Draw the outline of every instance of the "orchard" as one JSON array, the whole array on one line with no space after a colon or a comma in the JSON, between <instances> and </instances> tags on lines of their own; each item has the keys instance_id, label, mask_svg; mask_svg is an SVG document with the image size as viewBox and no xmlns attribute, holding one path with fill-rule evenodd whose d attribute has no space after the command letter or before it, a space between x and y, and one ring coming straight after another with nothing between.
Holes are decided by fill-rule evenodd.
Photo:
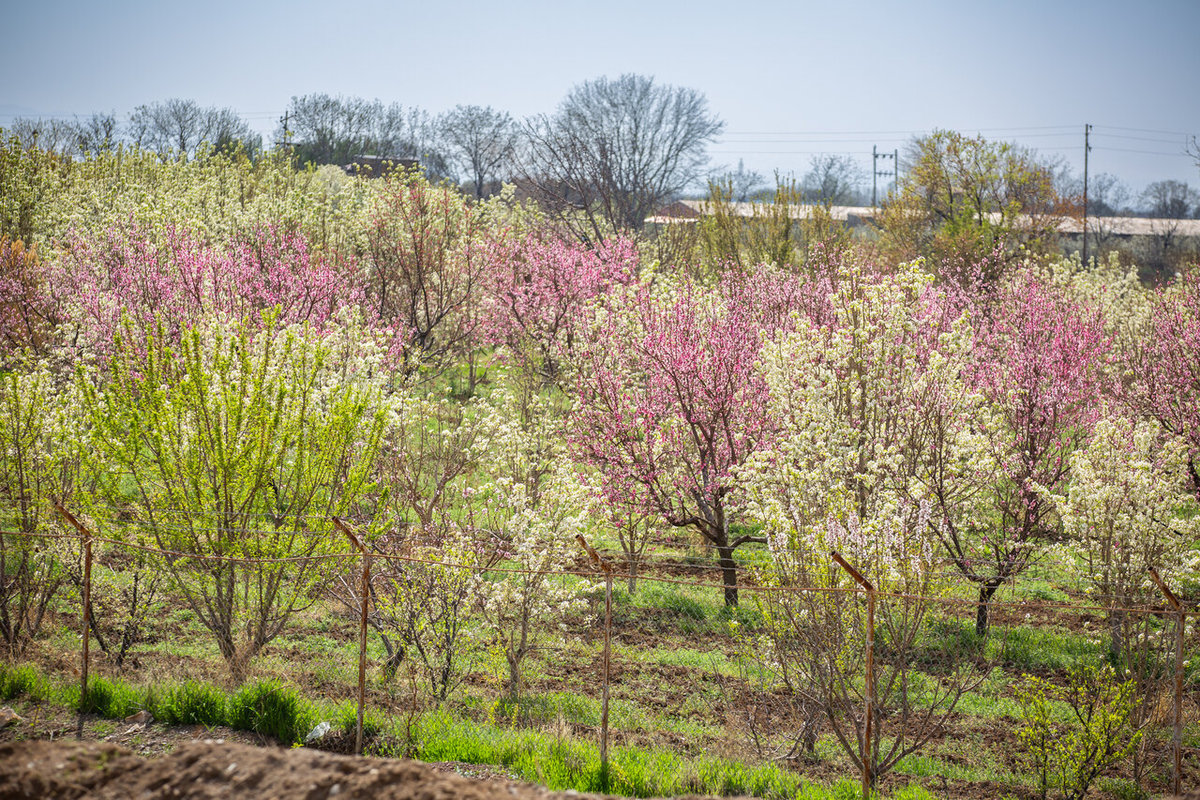
<instances>
[{"instance_id":1,"label":"orchard","mask_svg":"<svg viewBox=\"0 0 1200 800\"><path fill-rule=\"evenodd\" d=\"M0 695L25 707L52 702L111 717L146 707L161 721L195 724L201 696L214 708L207 724L237 724L235 710L251 690L290 699L294 725L272 731L291 745L323 718L352 731L359 610L366 628L366 749L377 754L495 763L554 788L601 788L636 796L697 792L817 797L856 794L860 783L889 796L1136 796L1200 782L1200 673L1191 614L1200 595L1200 281L1191 273L1150 288L1121 266L998 243L951 269L838 231L767 264L727 257L682 236L663 261L665 233L572 226L508 189L484 201L411 170L371 179L228 150L176 161L124 148L70 161L11 141L3 146L0 254ZM605 587L579 537L624 576L611 600L612 749L602 770L597 757ZM87 598L95 684L105 690L82 697L73 676Z\"/></svg>"}]
</instances>

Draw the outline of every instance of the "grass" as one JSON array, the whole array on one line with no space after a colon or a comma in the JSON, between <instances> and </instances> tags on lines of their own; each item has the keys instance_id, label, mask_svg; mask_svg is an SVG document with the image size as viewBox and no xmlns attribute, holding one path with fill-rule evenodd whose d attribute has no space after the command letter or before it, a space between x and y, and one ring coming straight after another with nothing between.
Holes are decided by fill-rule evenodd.
<instances>
[{"instance_id":1,"label":"grass","mask_svg":"<svg viewBox=\"0 0 1200 800\"><path fill-rule=\"evenodd\" d=\"M147 707L156 719L169 724L215 726L227 724L227 700L224 692L214 686L190 680L181 684L170 687L161 693L149 691Z\"/></svg>"},{"instance_id":2,"label":"grass","mask_svg":"<svg viewBox=\"0 0 1200 800\"><path fill-rule=\"evenodd\" d=\"M797 723L786 703L777 704L760 724L761 751L750 740L742 709L748 695L769 706L786 696L778 667L740 663L737 642L754 643L763 631L762 615L748 590L737 610L725 607L719 590L642 580L632 596L621 581L615 585L610 770L602 774L595 739L600 720L598 607L604 602L595 588L587 594L589 605L566 620L567 636L529 655L523 670L524 686L518 701L504 696L505 668L481 630L469 637L479 649L473 672L449 700L438 705L419 692L416 706L403 673L385 686L378 670L384 656L377 635L371 634L365 740L371 753L502 765L521 777L553 788L612 791L633 796L731 792L770 797L858 797L855 771L826 726L814 754L792 767L762 760L782 746ZM143 707L168 724L240 727L294 745L323 719L340 735L353 735L358 711L352 701L357 673L356 620L320 602L294 617L287 631L254 660L255 683L228 690L226 668L207 631L179 609L155 619L150 642L137 648L135 665L115 678L101 660L84 705L68 669L79 640L69 629L51 627L38 645L39 658L54 671L47 676L32 666L0 665L0 697L84 707L116 719ZM1102 661L1105 649L1089 630L1053 624L1064 617L1019 618L1011 609L997 615L987 640L975 636L972 610L968 604L935 617L920 638L918 670L909 676L916 686L946 680L948 663L966 660L991 666L986 678L962 697L949 724L948 744L935 743L902 761L895 772L913 784L895 790L894 797L919 800L942 779L1025 790L1023 779L1006 766L1014 739L999 745L988 729L1010 729L1021 716L1012 689L1026 671L1054 678L1074 663ZM1051 596L1054 584L1024 590L1024 597ZM1133 797L1115 775L1110 795ZM1194 722L1184 732L1188 743L1200 741Z\"/></svg>"},{"instance_id":3,"label":"grass","mask_svg":"<svg viewBox=\"0 0 1200 800\"><path fill-rule=\"evenodd\" d=\"M49 678L40 672L32 665L11 665L0 664L0 699L7 701L22 697L38 703L47 702L54 697L55 689Z\"/></svg>"},{"instance_id":4,"label":"grass","mask_svg":"<svg viewBox=\"0 0 1200 800\"><path fill-rule=\"evenodd\" d=\"M230 726L236 729L246 730L272 737L285 744L301 743L305 736L319 721L320 714L314 705L300 696L296 689L281 684L273 680L265 680L243 686L228 698L227 720Z\"/></svg>"},{"instance_id":5,"label":"grass","mask_svg":"<svg viewBox=\"0 0 1200 800\"><path fill-rule=\"evenodd\" d=\"M142 709L145 704L144 693L139 692L122 680L107 678L103 676L94 676L89 678L86 698L81 702L81 687L74 684L63 689L63 698L68 706L74 710L111 719L123 719Z\"/></svg>"},{"instance_id":6,"label":"grass","mask_svg":"<svg viewBox=\"0 0 1200 800\"><path fill-rule=\"evenodd\" d=\"M826 787L773 764L755 765L703 756L691 758L664 749L626 746L612 748L608 773L603 772L595 743L514 725L499 714L496 722L471 722L439 709L418 719L413 754L423 760L505 765L522 779L542 784L551 790L606 791L633 797L687 794L747 794L768 798L803 798L825 800L857 797L858 785L847 778ZM297 744L320 719L328 716L336 730L352 734L356 725L357 707L349 701L331 709L307 701L296 689L268 680L248 684L231 693L194 681L138 689L120 680L98 676L89 680L87 712L117 720L146 707L159 721L177 724L225 725L275 738L286 744ZM0 665L0 684L6 700L22 697L34 702L57 702L79 710L79 686L56 684L29 665ZM530 719L564 711L586 725L597 711L588 700L577 698L573 712L566 695L529 702L524 713ZM364 719L364 735L380 754L390 754L405 734L398 724L389 725L381 714L371 710ZM925 798L924 789L913 785L900 790L896 798Z\"/></svg>"}]
</instances>

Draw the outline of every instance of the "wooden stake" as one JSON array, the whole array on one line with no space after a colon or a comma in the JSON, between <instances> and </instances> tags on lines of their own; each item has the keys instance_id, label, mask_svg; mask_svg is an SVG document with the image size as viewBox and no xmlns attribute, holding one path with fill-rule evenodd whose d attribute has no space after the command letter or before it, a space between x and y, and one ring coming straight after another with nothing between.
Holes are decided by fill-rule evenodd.
<instances>
[{"instance_id":1,"label":"wooden stake","mask_svg":"<svg viewBox=\"0 0 1200 800\"><path fill-rule=\"evenodd\" d=\"M602 789L607 791L609 779L608 754L608 729L610 686L611 642L611 623L613 576L613 567L608 561L600 556L586 541L582 535L577 534L576 538L578 542L588 554L593 564L603 571L606 585L605 608L604 639L602 663L602 701L600 747Z\"/></svg>"},{"instance_id":2,"label":"wooden stake","mask_svg":"<svg viewBox=\"0 0 1200 800\"><path fill-rule=\"evenodd\" d=\"M864 722L861 757L862 777L862 792L863 800L869 800L870 792L874 777L871 770L872 760L872 743L875 687L873 646L874 642L874 620L876 589L862 574L847 562L837 551L833 549L830 556L858 583L864 588L867 594L867 611L865 649L865 663Z\"/></svg>"},{"instance_id":3,"label":"wooden stake","mask_svg":"<svg viewBox=\"0 0 1200 800\"><path fill-rule=\"evenodd\" d=\"M90 531L59 503L55 500L54 505L59 514L79 532L82 538L84 562L83 583L83 599L81 641L81 665L80 702L76 733L77 739L82 739L83 731L83 719L88 699L89 666L90 658L89 650L91 617L90 591L92 558L92 537Z\"/></svg>"},{"instance_id":4,"label":"wooden stake","mask_svg":"<svg viewBox=\"0 0 1200 800\"><path fill-rule=\"evenodd\" d=\"M365 697L366 650L369 597L370 593L370 573L371 559L370 554L361 541L340 518L334 516L332 520L336 527L344 533L362 556L361 610L358 667L358 701L354 755L361 755L362 749Z\"/></svg>"},{"instance_id":5,"label":"wooden stake","mask_svg":"<svg viewBox=\"0 0 1200 800\"><path fill-rule=\"evenodd\" d=\"M1182 754L1182 708L1184 673L1183 658L1185 619L1186 613L1182 604L1153 567L1149 567L1149 573L1177 614L1177 622L1175 648L1174 703L1173 737L1172 744L1174 762L1172 792L1176 795L1181 794Z\"/></svg>"}]
</instances>

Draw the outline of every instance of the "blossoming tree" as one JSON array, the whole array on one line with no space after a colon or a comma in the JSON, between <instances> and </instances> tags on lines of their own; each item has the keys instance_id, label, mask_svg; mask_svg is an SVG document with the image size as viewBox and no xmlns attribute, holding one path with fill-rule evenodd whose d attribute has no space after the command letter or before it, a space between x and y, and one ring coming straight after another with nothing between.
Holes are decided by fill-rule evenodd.
<instances>
[{"instance_id":1,"label":"blossoming tree","mask_svg":"<svg viewBox=\"0 0 1200 800\"><path fill-rule=\"evenodd\" d=\"M747 514L762 525L772 559L763 572L760 597L765 621L760 657L777 665L786 686L826 720L844 751L873 781L939 733L941 721L975 679L968 669L931 684L915 679L917 641L927 622L931 597L942 590L925 481L932 466L928 456L935 440L953 434L931 423L934 408L948 416L968 393L961 377L970 347L970 328L915 263L885 277L861 265L848 266L831 298L829 324L810 323L776 337L762 353L761 374L770 391L768 411L779 427L773 439L747 459L735 475L745 489ZM833 559L836 550L880 592L878 616L864 618L864 604L856 600L857 584ZM864 638L868 624L876 646L889 655L875 661L876 682L862 685Z\"/></svg>"},{"instance_id":2,"label":"blossoming tree","mask_svg":"<svg viewBox=\"0 0 1200 800\"><path fill-rule=\"evenodd\" d=\"M935 440L935 468L930 474L929 491L938 508L934 528L955 569L979 588L975 630L980 637L988 632L990 601L1002 583L1016 577L1031 563L1039 547L1061 529L1049 492L1059 491L1069 476L1071 454L1085 442L1098 413L1108 346L1100 316L1033 276L1022 273L996 291L991 308L979 309L973 359L966 372L971 388L982 398L979 407L971 411L973 444L953 437ZM937 424L951 425L954 421L936 416Z\"/></svg>"},{"instance_id":3,"label":"blossoming tree","mask_svg":"<svg viewBox=\"0 0 1200 800\"><path fill-rule=\"evenodd\" d=\"M766 384L755 370L763 333L790 325L789 310L800 306L800 287L794 280L765 267L752 275L730 270L714 290L688 280L656 286L642 284L631 288L593 323L583 352L571 423L571 447L576 456L599 471L607 503L645 509L673 526L692 528L716 549L728 606L738 602L736 549L747 542L764 540L754 533L731 535L729 512L732 469L743 462L769 433Z\"/></svg>"}]
</instances>

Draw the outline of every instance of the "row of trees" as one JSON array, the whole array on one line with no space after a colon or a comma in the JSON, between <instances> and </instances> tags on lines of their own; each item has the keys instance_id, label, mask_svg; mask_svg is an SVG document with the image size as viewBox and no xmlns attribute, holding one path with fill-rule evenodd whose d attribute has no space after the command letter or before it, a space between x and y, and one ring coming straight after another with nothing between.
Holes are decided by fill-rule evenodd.
<instances>
[{"instance_id":1,"label":"row of trees","mask_svg":"<svg viewBox=\"0 0 1200 800\"><path fill-rule=\"evenodd\" d=\"M505 181L514 181L581 241L595 242L619 232L634 232L668 201L709 178L711 202L762 200L786 194L786 203L863 204L864 173L851 156L816 155L802 181L777 181L774 189L740 162L736 170L715 175L707 169L707 148L724 128L701 94L692 89L663 85L641 75L624 75L615 80L601 78L573 87L555 113L520 121L490 107L461 106L437 116L398 104L321 94L293 97L274 137L301 164L347 164L360 154L418 162L431 178L451 177L478 199L495 194ZM979 260L1003 241L1008 248L1056 248L1059 222L1080 213L1081 184L1060 161L1046 160L1028 148L939 130L911 142L898 186L886 199L879 229L893 257ZM105 151L123 140L156 152L196 156L203 148L240 149L256 158L263 154L262 140L230 108L202 108L192 101L172 100L137 107L124 127L110 114L73 122L16 120L11 132L24 144L75 155ZM1200 215L1200 198L1185 181L1155 181L1140 195L1144 214L1172 221ZM1129 191L1112 175L1100 174L1090 183L1088 213L1093 219L1128 209ZM1165 271L1180 257L1172 228L1163 230L1159 250L1139 255ZM1112 245L1103 222L1092 225L1098 245Z\"/></svg>"},{"instance_id":2,"label":"row of trees","mask_svg":"<svg viewBox=\"0 0 1200 800\"><path fill-rule=\"evenodd\" d=\"M77 163L11 150L5 160L4 231L28 231L37 248L6 238L0 244L0 333L6 372L0 395L0 511L4 529L31 534L57 531L48 498L60 497L108 534L178 554L166 562L125 561L105 600L121 620L145 619L146 587L168 587L212 634L236 679L297 611L322 591L356 606L356 578L306 559L341 548L328 517L353 517L380 559L371 621L390 655L411 654L432 694L443 698L463 672L468 630L504 656L515 693L524 659L578 601L579 587L552 577L575 554L574 533L605 534L623 550L632 589L647 539L667 528L691 534L713 551L728 605L744 602L744 548L756 548L765 624L748 652L833 724L844 747L877 774L937 732L924 709L951 708L968 680L929 681L915 672L935 598L967 588L978 638L989 636L994 594L1051 551L1082 572L1109 613L1113 657L1133 670L1145 642L1122 611L1146 603L1145 566L1155 564L1175 587L1194 591L1200 570L1195 531L1200 433L1194 372L1200 329L1200 282L1193 277L1151 292L1113 267L1083 271L1071 259L1016 259L1006 249L982 183L965 195L953 184L910 201L942 204L945 260L894 260L830 234L797 259L769 248L687 269L654 261L629 238L583 243L553 216L507 195L475 203L452 187L405 174L374 182L223 155L188 163L104 156ZM73 578L66 556L56 572L33 541L0 536L0 631L11 648L29 640L47 610L47 590ZM881 590L879 646L891 675L879 699L894 709L889 749L858 750L862 610L829 550L837 549ZM1016 169L1004 185L1037 197L1042 172ZM106 642L130 641L129 626L103 628ZM937 152L974 147L945 135Z\"/></svg>"},{"instance_id":3,"label":"row of trees","mask_svg":"<svg viewBox=\"0 0 1200 800\"><path fill-rule=\"evenodd\" d=\"M639 229L643 219L705 174L706 148L724 128L699 91L660 84L646 76L627 74L616 79L600 78L573 87L556 112L521 121L490 107L460 106L435 117L420 109L350 97L315 94L293 97L275 133L275 143L291 149L300 164L346 164L359 155L419 161L429 177L454 177L478 198L497 193L502 181L524 180L551 208L597 216L600 221L588 219L580 230L595 239L614 230ZM230 108L203 108L193 101L175 99L137 107L125 126L112 115L97 114L83 121L17 120L9 131L25 144L70 155L101 152L125 142L161 153L194 157L204 145L217 150L240 146L253 156L262 152L263 142Z\"/></svg>"}]
</instances>

